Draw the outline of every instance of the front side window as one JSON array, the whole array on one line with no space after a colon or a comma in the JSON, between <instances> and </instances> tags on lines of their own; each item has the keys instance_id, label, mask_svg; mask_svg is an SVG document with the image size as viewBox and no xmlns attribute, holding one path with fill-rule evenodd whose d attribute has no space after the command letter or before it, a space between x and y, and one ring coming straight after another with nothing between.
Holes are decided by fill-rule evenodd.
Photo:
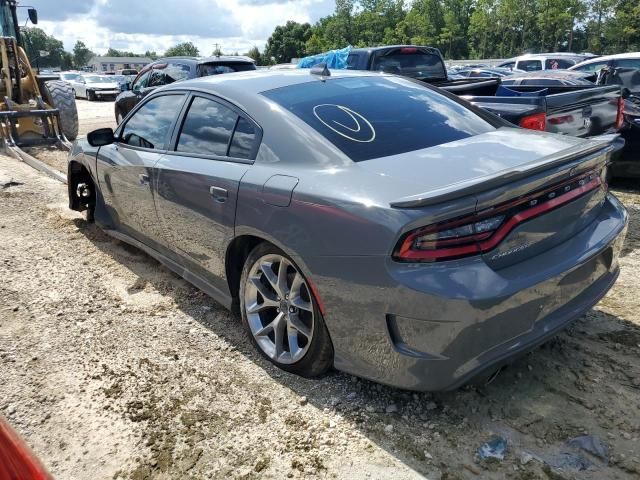
<instances>
[{"instance_id":1,"label":"front side window","mask_svg":"<svg viewBox=\"0 0 640 480\"><path fill-rule=\"evenodd\" d=\"M148 70L140 75L134 82L132 86L132 90L135 91L139 91L142 89L147 87L147 84L149 80L152 70Z\"/></svg>"},{"instance_id":2,"label":"front side window","mask_svg":"<svg viewBox=\"0 0 640 480\"><path fill-rule=\"evenodd\" d=\"M542 64L540 60L522 60L517 63L517 68L521 70L528 71L535 71L542 70Z\"/></svg>"},{"instance_id":3,"label":"front side window","mask_svg":"<svg viewBox=\"0 0 640 480\"><path fill-rule=\"evenodd\" d=\"M315 81L266 91L262 94L297 116L356 162L419 150L492 131L498 126L490 123L489 118L467 107L460 101L455 100L421 83L400 77L384 76L368 76L366 77L338 78L322 82Z\"/></svg>"},{"instance_id":4,"label":"front side window","mask_svg":"<svg viewBox=\"0 0 640 480\"><path fill-rule=\"evenodd\" d=\"M602 62L595 62L588 64L576 67L574 70L585 72L596 72L598 71L607 65L606 61Z\"/></svg>"},{"instance_id":5,"label":"front side window","mask_svg":"<svg viewBox=\"0 0 640 480\"><path fill-rule=\"evenodd\" d=\"M136 111L123 128L121 135L121 142L129 145L151 149L165 150L168 139L170 128L177 117L183 104L184 95L166 95L158 97L152 98Z\"/></svg>"},{"instance_id":6,"label":"front side window","mask_svg":"<svg viewBox=\"0 0 640 480\"><path fill-rule=\"evenodd\" d=\"M233 110L215 101L200 97L195 97L186 116L178 141L177 151L181 152L208 155L226 156L230 138L235 127L238 116Z\"/></svg>"}]
</instances>

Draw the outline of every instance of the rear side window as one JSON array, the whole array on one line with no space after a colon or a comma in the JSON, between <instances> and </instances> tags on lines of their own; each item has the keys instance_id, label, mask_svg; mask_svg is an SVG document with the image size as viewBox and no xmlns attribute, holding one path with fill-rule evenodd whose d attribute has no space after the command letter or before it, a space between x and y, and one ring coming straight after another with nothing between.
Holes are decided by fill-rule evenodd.
<instances>
[{"instance_id":1,"label":"rear side window","mask_svg":"<svg viewBox=\"0 0 640 480\"><path fill-rule=\"evenodd\" d=\"M184 80L189 78L190 67L188 65L180 64L170 64L165 67L153 69L148 85L150 87L157 87L173 83L176 81Z\"/></svg>"},{"instance_id":2,"label":"rear side window","mask_svg":"<svg viewBox=\"0 0 640 480\"><path fill-rule=\"evenodd\" d=\"M444 64L438 55L427 52L423 52L419 49L411 47L407 47L394 50L384 53L377 54L372 65L372 70L412 77L415 78L446 78L446 74Z\"/></svg>"},{"instance_id":3,"label":"rear side window","mask_svg":"<svg viewBox=\"0 0 640 480\"><path fill-rule=\"evenodd\" d=\"M216 62L218 63L203 64L198 67L199 75L202 76L206 76L245 71L257 70L255 64L251 62Z\"/></svg>"},{"instance_id":4,"label":"rear side window","mask_svg":"<svg viewBox=\"0 0 640 480\"><path fill-rule=\"evenodd\" d=\"M231 157L247 159L249 158L255 143L256 134L255 127L247 120L241 117L239 117L229 150L229 156Z\"/></svg>"},{"instance_id":5,"label":"rear side window","mask_svg":"<svg viewBox=\"0 0 640 480\"><path fill-rule=\"evenodd\" d=\"M566 69L574 65L575 63L569 60L561 59L546 59L545 64L545 69Z\"/></svg>"},{"instance_id":6,"label":"rear side window","mask_svg":"<svg viewBox=\"0 0 640 480\"><path fill-rule=\"evenodd\" d=\"M219 102L201 97L195 97L188 111L179 136L176 151L184 153L189 153L202 155L227 156L235 158L246 159L250 158L256 144L257 131L253 123L238 115L235 111Z\"/></svg>"},{"instance_id":7,"label":"rear side window","mask_svg":"<svg viewBox=\"0 0 640 480\"><path fill-rule=\"evenodd\" d=\"M517 68L521 70L528 71L535 71L542 70L542 64L540 60L522 60L517 63Z\"/></svg>"},{"instance_id":8,"label":"rear side window","mask_svg":"<svg viewBox=\"0 0 640 480\"><path fill-rule=\"evenodd\" d=\"M169 131L180 111L184 100L184 95L165 95L151 99L138 109L127 122L122 130L121 137L123 143L133 146L141 147L149 149L166 149Z\"/></svg>"},{"instance_id":9,"label":"rear side window","mask_svg":"<svg viewBox=\"0 0 640 480\"><path fill-rule=\"evenodd\" d=\"M181 152L223 156L227 155L229 141L235 127L238 115L234 111L223 105L212 100L200 97L195 97L186 116L178 141L177 151Z\"/></svg>"},{"instance_id":10,"label":"rear side window","mask_svg":"<svg viewBox=\"0 0 640 480\"><path fill-rule=\"evenodd\" d=\"M267 91L262 94L300 118L356 162L418 150L446 143L491 131L495 128L489 121L461 103L417 82L399 77L386 77L371 76L331 79L325 82L315 81Z\"/></svg>"}]
</instances>

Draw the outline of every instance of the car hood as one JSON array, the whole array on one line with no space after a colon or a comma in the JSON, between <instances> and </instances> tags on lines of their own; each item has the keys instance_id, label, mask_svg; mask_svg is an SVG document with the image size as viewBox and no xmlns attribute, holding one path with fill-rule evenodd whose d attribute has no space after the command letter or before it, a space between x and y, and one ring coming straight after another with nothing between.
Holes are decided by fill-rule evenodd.
<instances>
[{"instance_id":1,"label":"car hood","mask_svg":"<svg viewBox=\"0 0 640 480\"><path fill-rule=\"evenodd\" d=\"M85 84L87 88L108 89L117 89L119 88L119 84L115 82L105 83L93 83L89 82Z\"/></svg>"},{"instance_id":2,"label":"car hood","mask_svg":"<svg viewBox=\"0 0 640 480\"><path fill-rule=\"evenodd\" d=\"M488 178L510 173L526 171L532 166L540 164L546 158L551 158L564 151L587 149L593 141L572 137L514 128L505 127L487 133L417 151L359 162L358 167L366 170L370 173L392 178L404 184L410 191L417 189L421 192L437 191L458 185L465 185ZM595 141L598 145L605 143Z\"/></svg>"}]
</instances>

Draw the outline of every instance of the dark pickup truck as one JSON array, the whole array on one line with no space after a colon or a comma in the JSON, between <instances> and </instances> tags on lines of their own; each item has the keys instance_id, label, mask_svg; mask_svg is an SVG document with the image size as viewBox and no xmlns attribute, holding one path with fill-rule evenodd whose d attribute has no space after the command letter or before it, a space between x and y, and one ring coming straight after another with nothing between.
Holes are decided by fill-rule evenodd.
<instances>
[{"instance_id":1,"label":"dark pickup truck","mask_svg":"<svg viewBox=\"0 0 640 480\"><path fill-rule=\"evenodd\" d=\"M623 121L623 103L620 86L574 85L525 85L503 87L499 78L487 78L452 80L448 76L440 51L432 47L401 45L370 48L351 49L347 62L347 69L380 71L409 77L425 82L454 94L521 127L581 137L587 137L617 132Z\"/></svg>"}]
</instances>

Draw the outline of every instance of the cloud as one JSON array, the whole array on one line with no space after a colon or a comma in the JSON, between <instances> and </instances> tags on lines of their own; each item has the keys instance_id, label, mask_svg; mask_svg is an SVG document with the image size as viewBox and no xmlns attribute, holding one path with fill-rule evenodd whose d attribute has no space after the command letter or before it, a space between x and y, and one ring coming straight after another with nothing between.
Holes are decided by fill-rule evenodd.
<instances>
[{"instance_id":1,"label":"cloud","mask_svg":"<svg viewBox=\"0 0 640 480\"><path fill-rule=\"evenodd\" d=\"M221 46L224 53L245 52L255 45L262 49L275 27L289 20L312 23L334 11L335 0L140 0L133 2L129 0L30 0L30 4L38 9L40 21L38 26L48 33L63 41L66 49L70 51L77 40L83 41L89 48L98 53L105 53L109 47L141 53L148 50L164 53L168 48L180 42L192 41L205 56L213 52L215 43ZM21 25L26 18L26 9L20 9Z\"/></svg>"},{"instance_id":2,"label":"cloud","mask_svg":"<svg viewBox=\"0 0 640 480\"><path fill-rule=\"evenodd\" d=\"M236 22L231 11L210 0L192 0L188 3L169 0L139 1L135 3L135 12L130 12L131 0L109 0L104 4L97 6L96 17L100 25L116 33L172 35L191 35L199 37L227 37L241 35L240 27Z\"/></svg>"}]
</instances>

